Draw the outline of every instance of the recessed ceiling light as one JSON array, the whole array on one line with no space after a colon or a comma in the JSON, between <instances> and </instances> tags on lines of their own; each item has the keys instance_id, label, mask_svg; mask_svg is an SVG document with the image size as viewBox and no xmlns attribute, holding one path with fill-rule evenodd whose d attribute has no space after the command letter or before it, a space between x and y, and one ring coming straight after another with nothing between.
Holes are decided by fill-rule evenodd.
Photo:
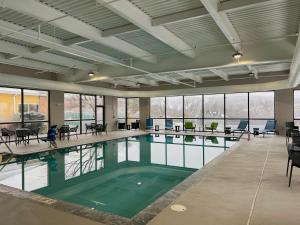
<instances>
[{"instance_id":1,"label":"recessed ceiling light","mask_svg":"<svg viewBox=\"0 0 300 225\"><path fill-rule=\"evenodd\" d=\"M242 52L238 51L232 55L233 58L237 60L238 60L243 56Z\"/></svg>"},{"instance_id":2,"label":"recessed ceiling light","mask_svg":"<svg viewBox=\"0 0 300 225\"><path fill-rule=\"evenodd\" d=\"M91 71L88 73L89 78L90 77L94 77L95 75L95 73Z\"/></svg>"},{"instance_id":3,"label":"recessed ceiling light","mask_svg":"<svg viewBox=\"0 0 300 225\"><path fill-rule=\"evenodd\" d=\"M250 76L252 77L256 75L252 72L250 72L249 75Z\"/></svg>"}]
</instances>

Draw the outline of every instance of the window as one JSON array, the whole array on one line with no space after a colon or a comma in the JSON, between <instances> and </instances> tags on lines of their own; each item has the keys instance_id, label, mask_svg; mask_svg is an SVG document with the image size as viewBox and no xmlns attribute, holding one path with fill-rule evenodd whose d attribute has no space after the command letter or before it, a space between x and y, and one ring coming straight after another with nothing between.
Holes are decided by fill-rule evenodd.
<instances>
[{"instance_id":1,"label":"window","mask_svg":"<svg viewBox=\"0 0 300 225\"><path fill-rule=\"evenodd\" d=\"M93 123L104 124L104 96L85 95L81 94L65 93L64 96L64 110L65 124L73 127L78 126L81 132L81 133L86 131L85 126Z\"/></svg>"},{"instance_id":2,"label":"window","mask_svg":"<svg viewBox=\"0 0 300 225\"><path fill-rule=\"evenodd\" d=\"M196 125L196 129L203 130L203 106L202 95L197 95L193 96L184 96L184 122L193 122L194 125Z\"/></svg>"},{"instance_id":3,"label":"window","mask_svg":"<svg viewBox=\"0 0 300 225\"><path fill-rule=\"evenodd\" d=\"M218 124L217 131L224 131L224 113L225 115L224 108L224 94L217 94L213 95L204 95L204 126L211 126L209 125L213 122L217 122Z\"/></svg>"},{"instance_id":4,"label":"window","mask_svg":"<svg viewBox=\"0 0 300 225\"><path fill-rule=\"evenodd\" d=\"M300 123L300 92L299 90L295 90L294 93L294 119L295 125L296 123L299 127Z\"/></svg>"},{"instance_id":5,"label":"window","mask_svg":"<svg viewBox=\"0 0 300 225\"><path fill-rule=\"evenodd\" d=\"M225 97L225 104L226 110L225 108L226 116L226 126L229 127L235 128L238 126L241 119L248 120L248 93L236 93L232 94L226 94Z\"/></svg>"},{"instance_id":6,"label":"window","mask_svg":"<svg viewBox=\"0 0 300 225\"><path fill-rule=\"evenodd\" d=\"M128 98L127 101L127 123L136 122L134 121L139 120L140 116L139 105L139 98Z\"/></svg>"},{"instance_id":7,"label":"window","mask_svg":"<svg viewBox=\"0 0 300 225\"><path fill-rule=\"evenodd\" d=\"M117 107L118 115L118 121L120 122L124 122L125 124L126 120L125 122L126 118L126 98L118 98L117 101L118 109Z\"/></svg>"},{"instance_id":8,"label":"window","mask_svg":"<svg viewBox=\"0 0 300 225\"><path fill-rule=\"evenodd\" d=\"M153 118L165 118L165 97L155 97L150 99L150 117Z\"/></svg>"},{"instance_id":9,"label":"window","mask_svg":"<svg viewBox=\"0 0 300 225\"><path fill-rule=\"evenodd\" d=\"M0 109L1 107L0 114L0 122L3 123L17 122L21 122L22 118L21 117L22 110L21 93L21 89L7 88L2 88L1 86L0 91Z\"/></svg>"},{"instance_id":10,"label":"window","mask_svg":"<svg viewBox=\"0 0 300 225\"><path fill-rule=\"evenodd\" d=\"M183 118L183 97L181 96L177 96L173 97L167 97L166 100L166 117L169 118Z\"/></svg>"},{"instance_id":11,"label":"window","mask_svg":"<svg viewBox=\"0 0 300 225\"><path fill-rule=\"evenodd\" d=\"M7 128L13 130L17 128L23 127L32 128L38 128L40 129L39 133L46 133L48 129L48 113L49 109L48 98L48 91L23 89L7 88L0 87L0 92L0 128Z\"/></svg>"},{"instance_id":12,"label":"window","mask_svg":"<svg viewBox=\"0 0 300 225\"><path fill-rule=\"evenodd\" d=\"M204 95L204 117L207 118L224 118L224 94L218 94L214 95Z\"/></svg>"},{"instance_id":13,"label":"window","mask_svg":"<svg viewBox=\"0 0 300 225\"><path fill-rule=\"evenodd\" d=\"M268 120L274 120L275 115L274 114L274 92L252 92L254 93L249 93L249 103L250 125L250 129L252 132L253 128L258 128L262 129L264 128L267 121Z\"/></svg>"}]
</instances>

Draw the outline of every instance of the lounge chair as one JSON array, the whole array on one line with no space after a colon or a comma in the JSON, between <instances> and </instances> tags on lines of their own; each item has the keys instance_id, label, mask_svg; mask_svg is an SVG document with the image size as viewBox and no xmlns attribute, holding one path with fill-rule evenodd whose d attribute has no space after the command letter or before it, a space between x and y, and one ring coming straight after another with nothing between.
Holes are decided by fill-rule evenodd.
<instances>
[{"instance_id":1,"label":"lounge chair","mask_svg":"<svg viewBox=\"0 0 300 225\"><path fill-rule=\"evenodd\" d=\"M173 130L173 120L171 119L166 119L165 124L165 130Z\"/></svg>"},{"instance_id":2,"label":"lounge chair","mask_svg":"<svg viewBox=\"0 0 300 225\"><path fill-rule=\"evenodd\" d=\"M237 128L232 130L233 136L235 133L236 132L244 133L245 132L248 125L248 121L246 120L241 120Z\"/></svg>"},{"instance_id":3,"label":"lounge chair","mask_svg":"<svg viewBox=\"0 0 300 225\"><path fill-rule=\"evenodd\" d=\"M196 125L193 124L193 122L185 122L184 127L185 131L189 130L193 130L191 131L195 132Z\"/></svg>"},{"instance_id":4,"label":"lounge chair","mask_svg":"<svg viewBox=\"0 0 300 225\"><path fill-rule=\"evenodd\" d=\"M146 118L146 130L154 129L153 128L153 119L152 118L148 118L147 120Z\"/></svg>"},{"instance_id":5,"label":"lounge chair","mask_svg":"<svg viewBox=\"0 0 300 225\"><path fill-rule=\"evenodd\" d=\"M218 122L213 122L209 125L211 126L206 126L205 129L211 131L212 131L213 134L214 130L216 131L218 126Z\"/></svg>"},{"instance_id":6,"label":"lounge chair","mask_svg":"<svg viewBox=\"0 0 300 225\"><path fill-rule=\"evenodd\" d=\"M206 138L205 136L205 140L209 140L212 144L219 144L218 138L214 136L209 137L208 135Z\"/></svg>"},{"instance_id":7,"label":"lounge chair","mask_svg":"<svg viewBox=\"0 0 300 225\"><path fill-rule=\"evenodd\" d=\"M196 140L195 136L193 135L186 135L184 139L185 143L193 143L194 141L195 140Z\"/></svg>"},{"instance_id":8,"label":"lounge chair","mask_svg":"<svg viewBox=\"0 0 300 225\"><path fill-rule=\"evenodd\" d=\"M263 138L265 135L265 134L272 133L276 133L276 120L268 120L265 126L265 128L261 131L259 132L263 134Z\"/></svg>"}]
</instances>

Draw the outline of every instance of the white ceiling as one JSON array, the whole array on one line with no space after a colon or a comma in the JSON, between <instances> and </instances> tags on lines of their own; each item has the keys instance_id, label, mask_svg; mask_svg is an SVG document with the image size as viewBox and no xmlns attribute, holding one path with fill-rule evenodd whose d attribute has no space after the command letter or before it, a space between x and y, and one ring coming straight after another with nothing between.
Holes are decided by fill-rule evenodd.
<instances>
[{"instance_id":1,"label":"white ceiling","mask_svg":"<svg viewBox=\"0 0 300 225\"><path fill-rule=\"evenodd\" d=\"M203 85L208 81L221 80L229 83L236 79L249 79L249 72L256 74L251 79L259 79L266 76L278 78L278 74L287 75L292 65L291 76L298 76L300 68L297 58L299 52L295 52L300 20L300 0L228 0L219 2L219 0L121 0L114 1L104 0L6 0L0 2L0 63L9 64L62 74L59 79L63 81L83 82L93 85L97 84L130 89L152 88L158 90L167 86L174 89L178 86L188 88ZM244 56L239 63L233 60L232 55L237 49L241 50ZM94 71L97 77L91 78L86 74L90 71ZM122 5L128 6L122 13L118 11Z\"/></svg>"}]
</instances>

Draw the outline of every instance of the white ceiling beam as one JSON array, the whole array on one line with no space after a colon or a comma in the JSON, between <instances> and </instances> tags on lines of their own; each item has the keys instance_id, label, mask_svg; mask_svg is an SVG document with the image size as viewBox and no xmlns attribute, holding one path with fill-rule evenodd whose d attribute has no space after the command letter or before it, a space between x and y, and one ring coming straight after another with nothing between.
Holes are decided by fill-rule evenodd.
<instances>
[{"instance_id":1,"label":"white ceiling beam","mask_svg":"<svg viewBox=\"0 0 300 225\"><path fill-rule=\"evenodd\" d=\"M62 43L64 44L62 45L69 46L76 44L78 45L84 43L91 42L91 40L84 38L79 36L79 37L74 38L66 40Z\"/></svg>"},{"instance_id":2,"label":"white ceiling beam","mask_svg":"<svg viewBox=\"0 0 300 225\"><path fill-rule=\"evenodd\" d=\"M181 72L176 73L184 78L192 80L199 83L203 83L203 81L202 77L196 75L191 73Z\"/></svg>"},{"instance_id":3,"label":"white ceiling beam","mask_svg":"<svg viewBox=\"0 0 300 225\"><path fill-rule=\"evenodd\" d=\"M54 72L55 73L68 75L72 74L73 71L74 70L63 67L42 62L38 62L33 60L22 58L20 58L12 60L8 59L5 54L0 53L0 63L8 65L12 65L26 68L44 71Z\"/></svg>"},{"instance_id":4,"label":"white ceiling beam","mask_svg":"<svg viewBox=\"0 0 300 225\"><path fill-rule=\"evenodd\" d=\"M298 38L292 61L290 69L289 82L289 86L291 87L295 87L300 84L300 35L298 35Z\"/></svg>"},{"instance_id":5,"label":"white ceiling beam","mask_svg":"<svg viewBox=\"0 0 300 225\"><path fill-rule=\"evenodd\" d=\"M6 54L5 58L11 60L13 60L17 59L22 58L22 56L11 54L7 53L9 54Z\"/></svg>"},{"instance_id":6,"label":"white ceiling beam","mask_svg":"<svg viewBox=\"0 0 300 225\"><path fill-rule=\"evenodd\" d=\"M237 32L233 26L225 12L219 11L218 7L219 5L219 0L200 0L216 23L224 34L225 36L231 44L236 51L241 51L241 40Z\"/></svg>"},{"instance_id":7,"label":"white ceiling beam","mask_svg":"<svg viewBox=\"0 0 300 225\"><path fill-rule=\"evenodd\" d=\"M143 78L138 78L134 77L129 79L136 80L138 84L139 83L140 83L151 86L159 86L158 82L154 80Z\"/></svg>"},{"instance_id":8,"label":"white ceiling beam","mask_svg":"<svg viewBox=\"0 0 300 225\"><path fill-rule=\"evenodd\" d=\"M4 36L9 36L19 40L21 40L41 46L59 51L65 52L80 57L90 60L98 62L104 62L110 65L113 63L120 64L124 63L121 61L116 59L88 49L75 45L71 46L67 46L63 45L63 41L59 39L43 34L38 34L38 32L31 30L24 30L24 27L20 26L4 21L0 21L0 33ZM87 63L79 61L80 62L76 65L78 68L86 70ZM96 68L91 68L87 70L95 69Z\"/></svg>"},{"instance_id":9,"label":"white ceiling beam","mask_svg":"<svg viewBox=\"0 0 300 225\"><path fill-rule=\"evenodd\" d=\"M196 8L188 10L175 13L162 16L158 17L152 19L152 22L151 22L153 26L156 26L168 24L176 22L181 21L207 16L209 15L207 11L204 7L200 7Z\"/></svg>"},{"instance_id":10,"label":"white ceiling beam","mask_svg":"<svg viewBox=\"0 0 300 225\"><path fill-rule=\"evenodd\" d=\"M176 85L180 85L180 84L191 87L195 87L195 85L180 81L174 78L166 77L167 76L162 76L155 74L148 74L152 77L157 80L162 81Z\"/></svg>"},{"instance_id":11,"label":"white ceiling beam","mask_svg":"<svg viewBox=\"0 0 300 225\"><path fill-rule=\"evenodd\" d=\"M250 73L253 73L256 80L257 78L258 80L258 73L257 69L250 65L247 65L248 70L249 68Z\"/></svg>"},{"instance_id":12,"label":"white ceiling beam","mask_svg":"<svg viewBox=\"0 0 300 225\"><path fill-rule=\"evenodd\" d=\"M83 37L107 46L127 54L145 61L153 63L157 60L155 56L150 53L131 44L115 37L102 37L102 32L98 29L81 21L62 12L35 0L10 0L5 2L5 7L9 8L33 17L37 18L41 20L49 23L55 26Z\"/></svg>"},{"instance_id":13,"label":"white ceiling beam","mask_svg":"<svg viewBox=\"0 0 300 225\"><path fill-rule=\"evenodd\" d=\"M121 26L108 29L104 30L103 31L102 33L103 37L107 37L116 35L124 33L126 33L134 31L141 29L140 28L132 24L127 24L129 25L125 25Z\"/></svg>"},{"instance_id":14,"label":"white ceiling beam","mask_svg":"<svg viewBox=\"0 0 300 225\"><path fill-rule=\"evenodd\" d=\"M181 53L192 58L196 57L194 49L178 37L163 26L152 26L151 22L151 18L133 4L127 0L112 1L110 0L96 0L99 4L104 4L104 6L132 23L171 47Z\"/></svg>"},{"instance_id":15,"label":"white ceiling beam","mask_svg":"<svg viewBox=\"0 0 300 225\"><path fill-rule=\"evenodd\" d=\"M226 81L229 81L229 78L228 73L227 75L224 71L215 69L210 69L210 71L221 78Z\"/></svg>"},{"instance_id":16,"label":"white ceiling beam","mask_svg":"<svg viewBox=\"0 0 300 225\"><path fill-rule=\"evenodd\" d=\"M219 4L218 10L224 12L231 12L245 9L250 8L254 6L259 6L261 7L265 5L271 3L269 2L275 3L284 2L290 0L229 0L231 1L226 1Z\"/></svg>"},{"instance_id":17,"label":"white ceiling beam","mask_svg":"<svg viewBox=\"0 0 300 225\"><path fill-rule=\"evenodd\" d=\"M122 80L118 79L119 80L111 79L102 80L105 82L110 83L111 83L111 84L124 86L136 88L140 88L140 85L135 82L130 81L126 80Z\"/></svg>"},{"instance_id":18,"label":"white ceiling beam","mask_svg":"<svg viewBox=\"0 0 300 225\"><path fill-rule=\"evenodd\" d=\"M90 64L80 61L62 56L57 55L46 52L44 52L32 53L30 48L7 42L8 41L1 41L0 39L0 52L6 53L19 56L26 58L42 61L53 64L71 68L75 68L79 65L82 70L87 70L87 71L93 68L96 69L95 65Z\"/></svg>"}]
</instances>

